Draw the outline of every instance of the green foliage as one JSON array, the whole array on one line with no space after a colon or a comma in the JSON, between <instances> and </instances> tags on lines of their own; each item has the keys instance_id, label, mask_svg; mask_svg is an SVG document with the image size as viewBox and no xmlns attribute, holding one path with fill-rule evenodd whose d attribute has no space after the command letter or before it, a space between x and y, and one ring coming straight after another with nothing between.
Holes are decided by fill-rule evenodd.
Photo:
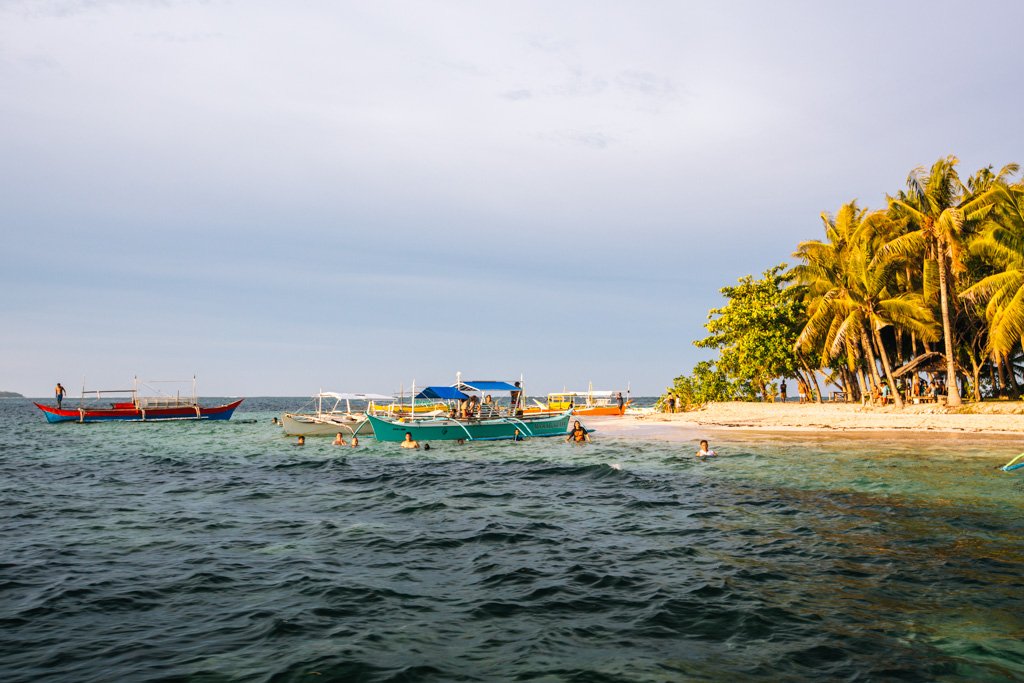
<instances>
[{"instance_id":1,"label":"green foliage","mask_svg":"<svg viewBox=\"0 0 1024 683\"><path fill-rule=\"evenodd\" d=\"M786 273L784 264L767 270L759 281L749 276L722 290L729 303L709 313L708 336L694 344L721 351L716 362L695 367L691 375L677 378L671 392L695 404L726 395L734 399L755 388L766 397L776 377L797 377L812 384L823 370L830 382L840 383L848 396L875 392L886 383L897 407L903 403L897 393L902 380L924 372L946 383L950 407L959 404L957 376L969 382L978 400L982 384L1015 395L1021 384L1019 360L1024 342L1024 181L1011 181L1021 171L1016 164L984 168L964 179L958 174L956 157L949 156L909 173L905 189L886 197L887 209L873 212L849 201L834 214L822 213L824 237L801 242L794 253L798 265Z\"/></svg>"},{"instance_id":2,"label":"green foliage","mask_svg":"<svg viewBox=\"0 0 1024 683\"><path fill-rule=\"evenodd\" d=\"M751 276L741 277L737 286L724 287L720 291L729 301L724 307L712 310L705 326L711 335L694 343L697 347L721 349L717 367L730 381L750 383L765 396L771 379L781 376L794 376L799 364L794 351L795 344L806 319L801 287L789 287L785 263L766 270L761 279L756 280Z\"/></svg>"},{"instance_id":3,"label":"green foliage","mask_svg":"<svg viewBox=\"0 0 1024 683\"><path fill-rule=\"evenodd\" d=\"M690 374L676 377L673 384L659 400L659 405L663 405L669 397L674 398L678 409L688 410L710 402L730 401L740 399L751 399L754 393L749 383L731 380L723 370L719 369L713 361L703 361L696 364Z\"/></svg>"}]
</instances>

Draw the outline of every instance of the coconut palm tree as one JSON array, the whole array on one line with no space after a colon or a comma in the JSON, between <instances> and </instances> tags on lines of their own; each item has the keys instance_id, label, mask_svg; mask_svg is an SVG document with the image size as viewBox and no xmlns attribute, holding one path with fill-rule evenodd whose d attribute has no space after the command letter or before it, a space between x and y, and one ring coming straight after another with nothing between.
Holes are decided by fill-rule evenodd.
<instances>
[{"instance_id":1,"label":"coconut palm tree","mask_svg":"<svg viewBox=\"0 0 1024 683\"><path fill-rule=\"evenodd\" d=\"M1024 337L1024 186L1019 184L1013 186L997 185L994 190L995 207L976 238L970 243L970 250L995 268L997 272L986 277L964 290L961 298L986 303L985 315L989 328L988 347L998 359L1005 360Z\"/></svg>"},{"instance_id":2,"label":"coconut palm tree","mask_svg":"<svg viewBox=\"0 0 1024 683\"><path fill-rule=\"evenodd\" d=\"M1016 170L1016 165L1007 166L997 175L988 178L982 173L976 174L977 184L972 188L962 182L956 170L959 161L954 155L937 160L928 172L922 167L915 168L907 178L908 191L888 199L893 217L906 220L910 229L884 246L881 252L884 257L925 253L927 260L934 261L937 279L948 384L947 404L953 406L961 404L956 378L956 369L950 307L952 279L965 270L962 256L970 227L985 218L991 207L994 186ZM928 271L926 262L925 294L928 288Z\"/></svg>"},{"instance_id":3,"label":"coconut palm tree","mask_svg":"<svg viewBox=\"0 0 1024 683\"><path fill-rule=\"evenodd\" d=\"M903 402L894 380L892 366L880 331L889 326L907 330L923 339L937 339L936 326L929 308L920 293L900 291L900 279L907 273L904 259L896 254L879 253L901 226L880 211L870 213L851 202L841 207L835 218L823 213L827 241L802 242L794 255L803 262L791 271L794 277L807 288L808 321L798 338L797 345L800 350L819 349L822 364L826 365L845 350L850 358L867 356L869 369L876 386L881 385L877 362L881 362L886 382L897 406L902 407Z\"/></svg>"}]
</instances>

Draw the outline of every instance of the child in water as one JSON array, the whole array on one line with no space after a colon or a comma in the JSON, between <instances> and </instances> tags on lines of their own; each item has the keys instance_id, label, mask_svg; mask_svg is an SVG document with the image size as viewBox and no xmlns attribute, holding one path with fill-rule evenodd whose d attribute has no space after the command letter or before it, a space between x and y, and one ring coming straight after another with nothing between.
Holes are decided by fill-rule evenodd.
<instances>
[{"instance_id":1,"label":"child in water","mask_svg":"<svg viewBox=\"0 0 1024 683\"><path fill-rule=\"evenodd\" d=\"M701 440L699 444L699 449L696 454L696 457L700 458L713 457L718 455L716 451L709 449L709 444L707 440Z\"/></svg>"}]
</instances>

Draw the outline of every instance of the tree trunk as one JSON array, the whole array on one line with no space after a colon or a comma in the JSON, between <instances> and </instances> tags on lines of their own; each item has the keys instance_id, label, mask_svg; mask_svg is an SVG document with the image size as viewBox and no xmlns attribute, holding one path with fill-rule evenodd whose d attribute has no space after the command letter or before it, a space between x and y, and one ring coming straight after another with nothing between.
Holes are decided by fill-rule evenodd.
<instances>
[{"instance_id":1,"label":"tree trunk","mask_svg":"<svg viewBox=\"0 0 1024 683\"><path fill-rule=\"evenodd\" d=\"M1016 379L1014 366L1008 355L1002 362L1005 363L1006 369L1006 384L1011 399L1016 400L1020 399L1020 389Z\"/></svg>"},{"instance_id":2,"label":"tree trunk","mask_svg":"<svg viewBox=\"0 0 1024 683\"><path fill-rule=\"evenodd\" d=\"M1005 375L1005 370L1001 358L995 356L992 361L992 362L995 367L998 374L998 384L999 390L996 397L1004 396L1004 391L1008 397L1007 385Z\"/></svg>"},{"instance_id":3,"label":"tree trunk","mask_svg":"<svg viewBox=\"0 0 1024 683\"><path fill-rule=\"evenodd\" d=\"M862 325L861 330L861 342L865 349L868 357L871 373L870 377L873 382L872 388L876 387L880 390L882 383L881 377L879 376L876 357L870 340Z\"/></svg>"},{"instance_id":4,"label":"tree trunk","mask_svg":"<svg viewBox=\"0 0 1024 683\"><path fill-rule=\"evenodd\" d=\"M816 396L816 403L821 404L822 402L822 396L820 386L816 374L812 369L808 369L808 373L813 383ZM844 394L849 392L844 391Z\"/></svg>"},{"instance_id":5,"label":"tree trunk","mask_svg":"<svg viewBox=\"0 0 1024 683\"><path fill-rule=\"evenodd\" d=\"M959 394L956 378L955 360L953 353L952 334L949 311L948 290L945 257L945 246L944 241L940 239L937 254L941 312L942 316L943 332L947 371L947 406L958 406L962 403Z\"/></svg>"},{"instance_id":6,"label":"tree trunk","mask_svg":"<svg viewBox=\"0 0 1024 683\"><path fill-rule=\"evenodd\" d=\"M895 382L892 377L892 372L888 356L881 339L880 330L873 324L869 322L871 328L877 345L882 364L886 377L886 381L888 385L896 407L902 409L904 406L904 400L897 388Z\"/></svg>"},{"instance_id":7,"label":"tree trunk","mask_svg":"<svg viewBox=\"0 0 1024 683\"><path fill-rule=\"evenodd\" d=\"M977 402L981 403L980 382L980 376L983 366L976 361L972 356L973 387L974 399Z\"/></svg>"},{"instance_id":8,"label":"tree trunk","mask_svg":"<svg viewBox=\"0 0 1024 683\"><path fill-rule=\"evenodd\" d=\"M864 372L859 368L854 372L857 380L860 395L859 399L862 403L866 398L870 398L870 392L867 386L867 381Z\"/></svg>"}]
</instances>

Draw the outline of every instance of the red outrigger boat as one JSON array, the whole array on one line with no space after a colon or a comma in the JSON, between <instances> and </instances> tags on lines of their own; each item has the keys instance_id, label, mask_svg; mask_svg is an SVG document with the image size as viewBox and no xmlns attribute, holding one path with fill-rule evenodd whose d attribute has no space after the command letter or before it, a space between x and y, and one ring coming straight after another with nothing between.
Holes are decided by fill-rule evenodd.
<instances>
[{"instance_id":1,"label":"red outrigger boat","mask_svg":"<svg viewBox=\"0 0 1024 683\"><path fill-rule=\"evenodd\" d=\"M201 406L196 397L193 377L193 393L191 397L171 396L139 396L137 387L132 389L84 391L79 406L61 408L35 403L50 423L64 422L149 421L184 420L228 420L244 399L216 406ZM95 397L98 402L104 394L126 394L130 394L130 400L113 401L106 408L93 403L86 405L85 396Z\"/></svg>"}]
</instances>

